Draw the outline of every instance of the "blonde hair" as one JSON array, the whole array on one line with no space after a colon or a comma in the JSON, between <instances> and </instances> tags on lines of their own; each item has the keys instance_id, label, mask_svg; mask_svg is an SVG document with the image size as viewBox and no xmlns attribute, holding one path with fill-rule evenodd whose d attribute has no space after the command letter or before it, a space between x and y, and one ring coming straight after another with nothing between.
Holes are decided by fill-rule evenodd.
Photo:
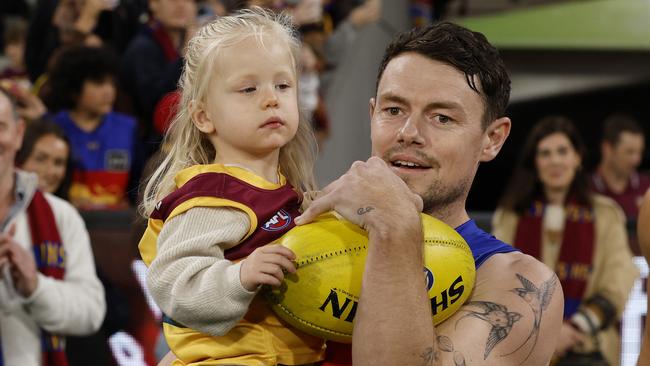
<instances>
[{"instance_id":1,"label":"blonde hair","mask_svg":"<svg viewBox=\"0 0 650 366\"><path fill-rule=\"evenodd\" d=\"M282 14L275 14L257 7L242 10L233 15L219 18L203 26L189 42L186 51L184 67L179 83L182 94L177 113L162 143L169 148L165 158L149 179L146 185L140 211L143 216L148 217L154 209L157 202L176 189L174 179L178 172L193 165L214 163L216 150L205 134L194 125L191 115L191 105L197 101L205 101L210 79L202 76L213 72L218 52L222 48L233 45L252 36L263 42L263 36L273 34L275 40L286 42L291 52L294 70L297 74L300 49L300 43L289 16ZM312 171L316 155L316 145L314 136L308 121L301 114L297 132L293 139L280 149L279 160L280 170L300 195L315 188L315 182Z\"/></svg>"}]
</instances>

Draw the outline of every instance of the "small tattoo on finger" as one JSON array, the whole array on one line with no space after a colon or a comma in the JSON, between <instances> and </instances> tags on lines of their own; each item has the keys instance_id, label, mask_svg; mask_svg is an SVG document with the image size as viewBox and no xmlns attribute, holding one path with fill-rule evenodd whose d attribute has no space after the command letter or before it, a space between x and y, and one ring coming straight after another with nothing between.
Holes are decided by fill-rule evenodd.
<instances>
[{"instance_id":1,"label":"small tattoo on finger","mask_svg":"<svg viewBox=\"0 0 650 366\"><path fill-rule=\"evenodd\" d=\"M365 207L362 207L357 210L357 214L359 215L363 215L375 209L373 208L375 207L369 206Z\"/></svg>"}]
</instances>

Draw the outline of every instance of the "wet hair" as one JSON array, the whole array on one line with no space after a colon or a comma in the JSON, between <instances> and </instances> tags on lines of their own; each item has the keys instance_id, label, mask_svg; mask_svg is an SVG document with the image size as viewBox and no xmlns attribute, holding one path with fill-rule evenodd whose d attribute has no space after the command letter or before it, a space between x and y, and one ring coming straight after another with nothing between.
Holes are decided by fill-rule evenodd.
<instances>
[{"instance_id":1,"label":"wet hair","mask_svg":"<svg viewBox=\"0 0 650 366\"><path fill-rule=\"evenodd\" d=\"M102 82L108 79L115 80L117 73L117 59L114 53L106 48L80 46L76 46L65 49L56 55L52 68L49 74L49 79L51 93L45 98L49 109L52 111L57 111L63 109L74 109L83 90L85 81Z\"/></svg>"},{"instance_id":2,"label":"wet hair","mask_svg":"<svg viewBox=\"0 0 650 366\"><path fill-rule=\"evenodd\" d=\"M572 121L564 116L548 116L537 122L529 133L512 176L510 180L504 195L501 200L500 206L514 211L521 214L530 207L533 201L544 197L543 185L539 178L535 162L539 142L548 136L556 133L560 133L566 136L577 153L584 162L586 154L586 147L580 134ZM588 175L584 169L578 168L570 187L567 197L572 197L579 204L590 206L592 201Z\"/></svg>"},{"instance_id":3,"label":"wet hair","mask_svg":"<svg viewBox=\"0 0 650 366\"><path fill-rule=\"evenodd\" d=\"M634 134L645 135L644 129L632 115L618 113L610 115L606 118L603 124L603 133L602 140L609 143L614 147L618 144L620 136L623 132L628 132Z\"/></svg>"},{"instance_id":4,"label":"wet hair","mask_svg":"<svg viewBox=\"0 0 650 366\"><path fill-rule=\"evenodd\" d=\"M239 11L233 15L221 17L203 26L190 41L187 48L184 67L180 82L181 97L177 113L163 141L163 146L170 148L165 158L149 179L145 189L140 211L143 216L148 217L155 207L156 203L175 189L174 177L181 170L195 165L213 163L216 155L215 148L205 134L198 129L192 120L191 112L194 102L206 102L210 78L205 75L216 75L213 71L220 53L225 52L224 48L235 45L254 36L262 45L270 39L286 44L291 54L292 67L297 76L300 48L300 41L289 17L284 14L276 14L258 7ZM287 180L300 194L315 189L315 181L312 174L316 153L315 149L316 143L309 122L301 116L297 132L293 139L280 149L279 162L281 172L286 176Z\"/></svg>"},{"instance_id":5,"label":"wet hair","mask_svg":"<svg viewBox=\"0 0 650 366\"><path fill-rule=\"evenodd\" d=\"M505 115L510 95L510 80L504 63L497 49L491 45L483 34L471 31L461 26L448 22L439 22L402 33L391 43L386 48L378 73L376 84L378 86L384 71L390 61L397 56L410 52L419 54L433 60L447 64L465 74L469 87L481 96L484 102L485 110L482 123L484 129L493 121Z\"/></svg>"},{"instance_id":6,"label":"wet hair","mask_svg":"<svg viewBox=\"0 0 650 366\"><path fill-rule=\"evenodd\" d=\"M15 159L15 166L22 167L32 153L37 142L43 137L50 135L54 136L64 142L68 148L68 154L64 177L56 191L52 193L66 200L68 199L68 193L72 180L72 171L71 146L69 140L62 129L58 125L51 121L46 119L41 119L30 122L26 126L23 141L21 148L17 153Z\"/></svg>"}]
</instances>

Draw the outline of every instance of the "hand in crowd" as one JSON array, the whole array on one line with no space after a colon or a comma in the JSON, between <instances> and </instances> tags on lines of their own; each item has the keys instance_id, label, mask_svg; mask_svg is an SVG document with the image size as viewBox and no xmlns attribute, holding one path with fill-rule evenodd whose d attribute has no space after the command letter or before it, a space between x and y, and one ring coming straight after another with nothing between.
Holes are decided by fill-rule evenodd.
<instances>
[{"instance_id":1,"label":"hand in crowd","mask_svg":"<svg viewBox=\"0 0 650 366\"><path fill-rule=\"evenodd\" d=\"M382 5L381 0L366 0L363 4L353 9L348 17L349 21L356 27L359 28L371 23L375 22L381 18Z\"/></svg>"},{"instance_id":2,"label":"hand in crowd","mask_svg":"<svg viewBox=\"0 0 650 366\"><path fill-rule=\"evenodd\" d=\"M39 97L33 94L23 86L16 82L8 79L0 80L0 88L1 88L13 96L17 102L17 111L20 117L28 121L32 121L41 118L47 111L46 107Z\"/></svg>"},{"instance_id":3,"label":"hand in crowd","mask_svg":"<svg viewBox=\"0 0 650 366\"><path fill-rule=\"evenodd\" d=\"M275 286L279 286L284 277L284 272L294 273L297 269L292 261L295 259L295 254L288 248L278 245L267 245L256 249L245 259L242 262L240 269L240 280L243 287L249 291L254 291L258 286L263 284Z\"/></svg>"},{"instance_id":4,"label":"hand in crowd","mask_svg":"<svg viewBox=\"0 0 650 366\"><path fill-rule=\"evenodd\" d=\"M555 352L555 356L560 357L564 355L571 349L575 346L586 341L587 338L586 335L579 331L574 327L567 322L564 322L561 329L557 345Z\"/></svg>"},{"instance_id":5,"label":"hand in crowd","mask_svg":"<svg viewBox=\"0 0 650 366\"><path fill-rule=\"evenodd\" d=\"M21 247L13 238L15 231L15 225L12 225L6 233L0 234L0 273L3 270L5 265L9 265L9 271L16 290L22 297L29 297L34 291L38 284L38 274L33 256Z\"/></svg>"}]
</instances>

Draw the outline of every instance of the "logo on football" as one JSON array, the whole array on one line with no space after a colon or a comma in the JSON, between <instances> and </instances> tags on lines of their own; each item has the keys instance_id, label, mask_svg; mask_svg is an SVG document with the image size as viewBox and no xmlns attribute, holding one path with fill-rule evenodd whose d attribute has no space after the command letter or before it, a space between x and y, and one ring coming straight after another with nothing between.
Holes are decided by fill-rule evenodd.
<instances>
[{"instance_id":1,"label":"logo on football","mask_svg":"<svg viewBox=\"0 0 650 366\"><path fill-rule=\"evenodd\" d=\"M280 230L286 228L291 222L291 217L285 210L280 210L260 228L264 229L263 230L271 232Z\"/></svg>"},{"instance_id":2,"label":"logo on football","mask_svg":"<svg viewBox=\"0 0 650 366\"><path fill-rule=\"evenodd\" d=\"M429 269L425 267L423 270L424 270L425 278L425 283L427 291L428 291L433 287L434 283L434 278L433 274Z\"/></svg>"}]
</instances>

